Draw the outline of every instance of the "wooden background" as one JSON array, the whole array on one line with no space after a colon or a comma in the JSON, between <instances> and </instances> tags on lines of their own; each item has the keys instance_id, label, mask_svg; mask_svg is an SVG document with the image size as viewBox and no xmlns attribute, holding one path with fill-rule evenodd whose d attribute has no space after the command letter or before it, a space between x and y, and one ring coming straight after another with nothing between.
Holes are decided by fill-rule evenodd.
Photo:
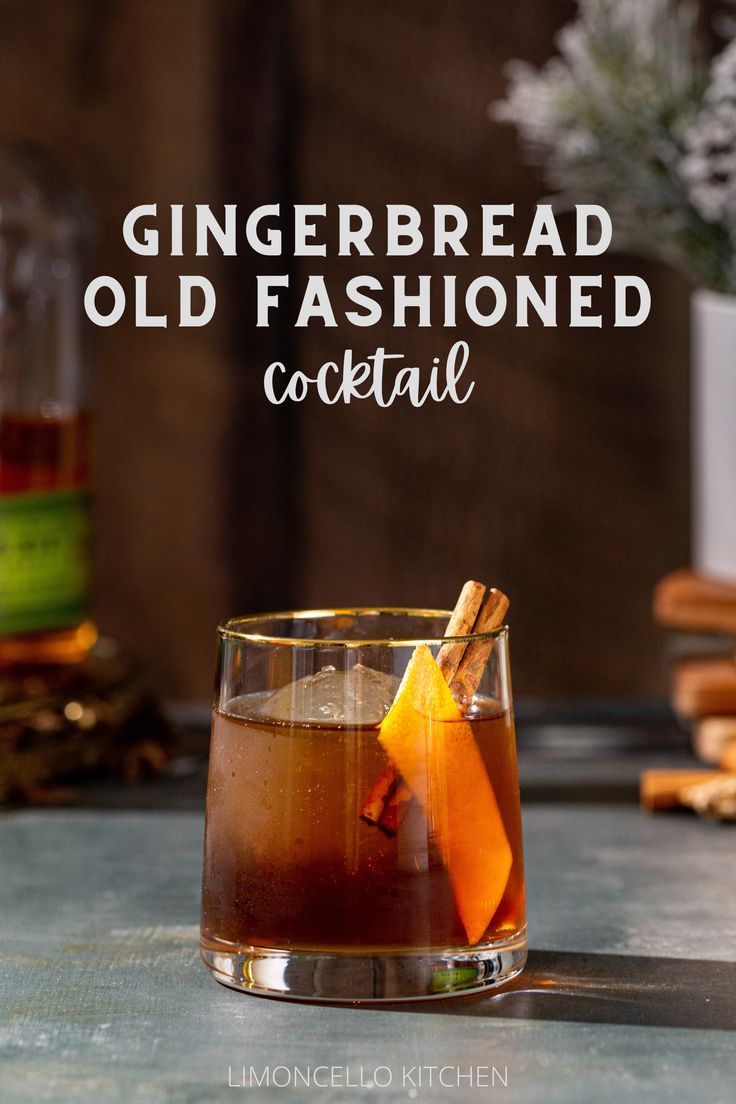
<instances>
[{"instance_id":1,"label":"wooden background","mask_svg":"<svg viewBox=\"0 0 736 1104\"><path fill-rule=\"evenodd\" d=\"M119 228L126 210L141 202L173 203L360 202L379 213L386 202L459 203L471 214L484 202L516 202L520 238L544 189L538 175L522 165L513 131L488 120L487 105L503 93L505 61L518 55L540 63L551 53L554 33L573 14L574 4L555 0L490 3L486 0L294 0L293 4L261 0L0 0L0 112L4 135L41 142L64 159L89 196L100 222L96 268L131 285L133 273L149 273L154 310L175 310L177 272L204 272L215 281L220 299L216 322L203 330L137 330L128 322L95 334L98 410L98 615L100 624L140 652L166 693L186 698L207 695L211 686L214 624L229 613L284 606L343 603L450 604L463 579L473 574L507 589L512 598L513 663L516 694L564 696L655 693L662 689L661 641L649 618L651 587L661 573L688 560L688 287L673 273L627 256L560 261L468 258L451 264L426 257L370 261L373 274L457 271L464 281L487 270L507 282L518 272L639 273L650 282L654 306L647 326L631 331L515 328L512 320L491 329L468 328L475 393L467 406L378 409L375 405L270 407L262 396L262 369L274 357L311 371L349 346L365 354L382 344L426 366L450 344L441 330L406 329L398 340L388 321L369 330L254 330L253 281L264 259L139 258L124 249ZM330 257L318 266L288 265L297 287L307 271L322 271L337 289L356 271L355 262Z\"/></svg>"}]
</instances>

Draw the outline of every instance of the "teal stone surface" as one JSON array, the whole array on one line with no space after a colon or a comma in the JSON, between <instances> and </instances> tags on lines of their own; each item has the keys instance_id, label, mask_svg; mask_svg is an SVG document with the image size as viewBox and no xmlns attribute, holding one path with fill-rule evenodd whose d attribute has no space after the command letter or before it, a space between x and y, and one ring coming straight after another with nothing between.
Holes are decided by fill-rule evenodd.
<instances>
[{"instance_id":1,"label":"teal stone surface","mask_svg":"<svg viewBox=\"0 0 736 1104\"><path fill-rule=\"evenodd\" d=\"M524 808L531 953L529 968L509 989L474 997L379 1008L320 1006L270 1000L230 991L216 984L198 960L198 919L203 819L199 813L83 810L7 812L0 817L0 1099L3 1104L212 1104L239 1101L421 1101L592 1104L682 1101L691 1104L733 1104L736 1073L736 831L687 816L648 817L633 805L535 804ZM330 1088L292 1083L295 1066L305 1078L318 1066L336 1067L338 1084ZM251 1066L259 1078L280 1067L291 1083L247 1086ZM436 1084L438 1067L445 1067L445 1086Z\"/></svg>"}]
</instances>

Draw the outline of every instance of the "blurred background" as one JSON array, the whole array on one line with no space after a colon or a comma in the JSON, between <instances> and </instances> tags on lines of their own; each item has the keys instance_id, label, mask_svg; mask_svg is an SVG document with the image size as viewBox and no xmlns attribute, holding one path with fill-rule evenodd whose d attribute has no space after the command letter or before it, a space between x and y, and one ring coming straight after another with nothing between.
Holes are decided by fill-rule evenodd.
<instances>
[{"instance_id":1,"label":"blurred background","mask_svg":"<svg viewBox=\"0 0 736 1104\"><path fill-rule=\"evenodd\" d=\"M666 570L688 561L688 284L670 269L630 257L486 260L479 257L472 215L484 203L516 203L517 240L523 240L534 205L547 193L540 174L523 163L514 129L489 119L488 105L505 93L504 65L516 56L540 65L553 53L555 32L576 14L571 1L525 0L506 6L483 0L370 0L65 0L1 0L0 93L3 137L39 143L62 160L90 200L99 229L93 272L114 275L129 289L135 272L149 275L149 309L176 315L179 273L204 273L215 282L219 299L215 321L202 330L134 329L129 311L118 326L93 334L97 413L96 615L101 629L135 649L166 696L192 700L211 694L215 625L225 616L264 609L343 604L452 605L463 579L475 576L510 593L515 693L556 698L660 694L666 681L661 640L650 614L652 585ZM469 404L380 409L374 404L269 406L262 393L263 370L273 358L310 371L348 346L365 356L382 344L427 367L449 344L440 330L406 329L398 340L389 319L367 331L253 327L255 275L268 267L244 247L239 258L142 258L129 253L121 238L122 217L136 204L238 203L244 212L263 202L362 203L378 215L386 202L461 204L471 217L470 257L433 262L425 253L400 263L377 256L361 266L377 276L455 271L464 279L489 271L506 282L518 274L636 273L648 280L654 307L644 328L628 330L515 329L512 318L491 329L468 328L475 391ZM337 290L355 270L329 244L319 269ZM300 262L286 259L278 265L299 287ZM573 251L572 219L563 222L567 247Z\"/></svg>"}]
</instances>

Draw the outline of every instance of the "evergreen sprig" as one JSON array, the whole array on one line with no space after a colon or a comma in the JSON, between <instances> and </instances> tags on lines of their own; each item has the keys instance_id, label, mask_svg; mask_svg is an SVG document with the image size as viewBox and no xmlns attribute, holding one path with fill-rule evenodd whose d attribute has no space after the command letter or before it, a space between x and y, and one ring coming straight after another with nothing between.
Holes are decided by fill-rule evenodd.
<instances>
[{"instance_id":1,"label":"evergreen sprig","mask_svg":"<svg viewBox=\"0 0 736 1104\"><path fill-rule=\"evenodd\" d=\"M700 285L736 294L736 45L730 41L709 66L697 33L695 7L686 0L578 0L579 17L557 35L558 53L540 71L521 61L510 63L507 97L491 109L495 118L516 125L528 159L542 167L560 206L583 202L601 203L612 215L619 245L679 265Z\"/></svg>"}]
</instances>

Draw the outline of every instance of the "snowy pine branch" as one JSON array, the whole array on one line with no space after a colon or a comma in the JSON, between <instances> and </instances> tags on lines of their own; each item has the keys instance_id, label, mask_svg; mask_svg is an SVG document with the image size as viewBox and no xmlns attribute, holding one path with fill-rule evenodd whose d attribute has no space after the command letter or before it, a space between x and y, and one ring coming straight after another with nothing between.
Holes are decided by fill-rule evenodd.
<instances>
[{"instance_id":1,"label":"snowy pine branch","mask_svg":"<svg viewBox=\"0 0 736 1104\"><path fill-rule=\"evenodd\" d=\"M558 54L540 70L518 60L509 66L509 86L505 100L491 107L495 118L516 125L528 159L542 167L561 204L600 202L612 215L620 245L673 262L688 271L698 283L723 291L736 291L736 45L728 44L709 70L697 39L695 7L684 0L578 0L579 16L557 36Z\"/></svg>"}]
</instances>

